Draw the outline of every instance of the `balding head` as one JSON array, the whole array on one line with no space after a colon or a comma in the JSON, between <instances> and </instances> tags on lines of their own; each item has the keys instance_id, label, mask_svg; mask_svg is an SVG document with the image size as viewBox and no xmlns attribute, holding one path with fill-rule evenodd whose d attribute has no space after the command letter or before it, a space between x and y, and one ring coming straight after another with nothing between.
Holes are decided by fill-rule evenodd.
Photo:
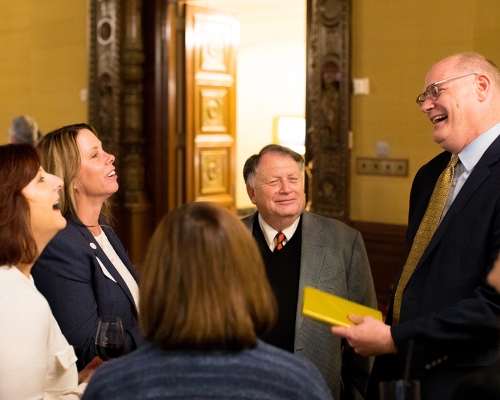
<instances>
[{"instance_id":1,"label":"balding head","mask_svg":"<svg viewBox=\"0 0 500 400\"><path fill-rule=\"evenodd\" d=\"M433 66L427 75L424 86L425 91L430 87L437 88L437 96L429 96L421 104L422 111L426 113L434 127L433 138L442 148L456 154L460 153L468 144L495 125L500 122L500 72L494 64L478 53L460 53L446 58L440 61Z\"/></svg>"}]
</instances>

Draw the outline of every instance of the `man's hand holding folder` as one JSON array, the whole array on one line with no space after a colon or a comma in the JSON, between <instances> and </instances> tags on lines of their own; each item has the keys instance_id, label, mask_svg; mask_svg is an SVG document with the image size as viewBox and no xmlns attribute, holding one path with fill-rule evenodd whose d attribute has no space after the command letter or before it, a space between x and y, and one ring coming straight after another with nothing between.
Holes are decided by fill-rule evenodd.
<instances>
[{"instance_id":1,"label":"man's hand holding folder","mask_svg":"<svg viewBox=\"0 0 500 400\"><path fill-rule=\"evenodd\" d=\"M310 287L305 287L304 292L303 314L308 317L313 318L334 325L331 329L333 334L340 336L346 339L355 352L364 356L370 356L393 353L397 353L390 330L390 326L385 324L382 320L382 313L378 310L332 295Z\"/></svg>"}]
</instances>

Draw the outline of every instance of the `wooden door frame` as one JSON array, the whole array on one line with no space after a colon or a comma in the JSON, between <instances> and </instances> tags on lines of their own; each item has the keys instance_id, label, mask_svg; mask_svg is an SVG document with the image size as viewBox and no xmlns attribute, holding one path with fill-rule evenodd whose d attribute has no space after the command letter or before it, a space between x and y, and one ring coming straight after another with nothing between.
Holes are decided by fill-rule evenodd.
<instances>
[{"instance_id":1,"label":"wooden door frame","mask_svg":"<svg viewBox=\"0 0 500 400\"><path fill-rule=\"evenodd\" d=\"M306 145L306 162L311 167L312 179L307 180L308 203L314 212L349 222L349 189L350 154L349 143L351 106L350 101L351 92L350 53L351 0L307 0L307 33L306 122L307 126ZM175 118L168 118L174 114L185 115L186 109L176 109L172 89L172 83L177 83L177 96L185 94L186 88L180 84L181 78L167 75L169 64L182 63L176 56L177 41L167 39L174 38L177 29L173 13L178 5L167 0L151 0L144 3L144 26L154 27L145 31L146 72L145 77L145 128L147 145L146 174L148 192L152 194L155 222L164 214L177 206L183 200L174 194L183 186L174 172L181 155L176 150L180 136L168 138L168 132L184 131L184 127L173 126ZM340 68L340 121L334 144L324 129L325 121L321 114L315 113L323 94L320 79L322 66L333 60ZM160 154L168 154L168 168ZM169 93L168 99L159 94ZM329 195L324 194L326 190L330 190Z\"/></svg>"},{"instance_id":2,"label":"wooden door frame","mask_svg":"<svg viewBox=\"0 0 500 400\"><path fill-rule=\"evenodd\" d=\"M175 5L166 0L150 0L144 2L143 11L143 25L150 28L144 30L145 73L144 82L144 116L146 148L146 187L152 198L153 206L153 218L155 225L160 221L164 214L176 208L178 201L176 197L177 187L176 165L177 161L177 139L175 135L169 135L169 132L176 132L177 128L174 116L176 112L175 103L175 88L177 77L171 72L176 68L168 68L178 62L175 56L176 52L176 42L168 39L175 36L176 26ZM167 42L172 44L167 46Z\"/></svg>"},{"instance_id":3,"label":"wooden door frame","mask_svg":"<svg viewBox=\"0 0 500 400\"><path fill-rule=\"evenodd\" d=\"M307 0L307 46L306 109L306 161L308 176L306 183L310 211L349 223L350 175L351 83L351 56L350 41L351 19L351 0ZM329 95L329 88L335 92L334 102Z\"/></svg>"},{"instance_id":4,"label":"wooden door frame","mask_svg":"<svg viewBox=\"0 0 500 400\"><path fill-rule=\"evenodd\" d=\"M180 98L186 95L185 77L175 75L176 71L183 71L185 59L179 55L179 30L184 28L178 22L184 3L168 0L91 0L89 102L89 120L91 124L101 124L101 115L107 118L108 126L98 127L102 134L102 139L107 148L117 156L117 169L121 176L121 190L115 200L120 213L118 231L125 245L140 252L148 238L147 234L160 220L164 214L181 205L187 197L186 184L180 172L185 166L186 130L184 126L186 111ZM306 121L307 125L306 146L306 159L313 177L308 180L308 199L312 211L348 222L349 218L349 182L350 80L350 0L307 0L307 66ZM323 95L320 78L324 64L334 62L340 68L340 123L332 141L332 132L325 134L324 116L317 112ZM102 59L107 59L110 82L103 80ZM109 27L111 34L110 38L98 35L103 26ZM111 91L111 100L106 100L102 84ZM100 15L106 7L109 15Z\"/></svg>"}]
</instances>

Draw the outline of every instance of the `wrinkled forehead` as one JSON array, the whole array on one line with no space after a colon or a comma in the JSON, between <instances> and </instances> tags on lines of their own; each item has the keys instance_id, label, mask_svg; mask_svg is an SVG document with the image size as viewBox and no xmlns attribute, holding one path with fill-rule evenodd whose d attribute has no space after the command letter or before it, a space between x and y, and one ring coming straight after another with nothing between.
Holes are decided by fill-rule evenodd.
<instances>
[{"instance_id":1,"label":"wrinkled forehead","mask_svg":"<svg viewBox=\"0 0 500 400\"><path fill-rule=\"evenodd\" d=\"M257 174L264 176L269 174L274 175L288 175L292 173L300 173L299 165L291 156L285 155L278 153L265 153L262 157L258 165L256 170Z\"/></svg>"}]
</instances>

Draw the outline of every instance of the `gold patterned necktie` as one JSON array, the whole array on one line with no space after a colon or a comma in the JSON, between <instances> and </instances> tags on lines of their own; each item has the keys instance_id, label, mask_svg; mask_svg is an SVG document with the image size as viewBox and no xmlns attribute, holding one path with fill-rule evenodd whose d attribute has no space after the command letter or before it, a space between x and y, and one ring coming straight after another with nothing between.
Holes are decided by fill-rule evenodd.
<instances>
[{"instance_id":1,"label":"gold patterned necktie","mask_svg":"<svg viewBox=\"0 0 500 400\"><path fill-rule=\"evenodd\" d=\"M276 236L277 242L276 246L275 247L274 251L278 251L282 249L284 245L283 242L284 241L286 237L285 236L282 232L278 232Z\"/></svg>"},{"instance_id":2,"label":"gold patterned necktie","mask_svg":"<svg viewBox=\"0 0 500 400\"><path fill-rule=\"evenodd\" d=\"M411 249L396 288L394 297L393 314L393 324L395 325L399 323L403 292L420 259L439 224L453 181L454 169L459 159L457 155L453 155L446 168L439 177L432 194L427 208L413 241Z\"/></svg>"}]
</instances>

